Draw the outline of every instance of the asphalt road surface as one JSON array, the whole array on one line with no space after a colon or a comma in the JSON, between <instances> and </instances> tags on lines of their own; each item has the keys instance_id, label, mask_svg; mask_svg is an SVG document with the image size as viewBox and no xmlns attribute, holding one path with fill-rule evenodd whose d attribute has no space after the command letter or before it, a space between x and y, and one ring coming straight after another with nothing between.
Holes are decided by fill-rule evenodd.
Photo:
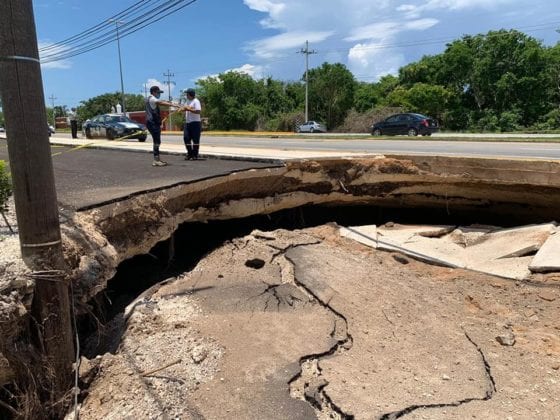
<instances>
[{"instance_id":1,"label":"asphalt road surface","mask_svg":"<svg viewBox=\"0 0 560 420\"><path fill-rule=\"evenodd\" d=\"M149 191L153 191L177 185L225 175L251 169L278 166L269 163L249 162L238 160L222 160L213 159L194 161L184 161L182 156L165 156L170 165L166 167L151 167L152 159L150 153L135 153L127 151L84 149L73 150L68 147L55 146L51 150L56 154L53 158L53 162L58 200L63 207L80 210L119 200ZM0 160L9 160L6 141L0 141Z\"/></svg>"},{"instance_id":2,"label":"asphalt road surface","mask_svg":"<svg viewBox=\"0 0 560 420\"><path fill-rule=\"evenodd\" d=\"M560 143L528 142L518 141L514 142L500 141L465 141L458 135L454 135L452 140L428 140L422 137L411 141L405 137L397 137L390 139L328 139L318 138L314 135L310 135L305 138L276 138L229 136L207 136L203 133L201 144L219 147L233 147L243 149L251 148L277 150L331 151L365 153L394 154L434 155L451 156L516 158L560 160ZM164 135L162 139L163 144L182 144L182 135ZM69 134L57 132L56 137L70 138ZM510 135L492 135L492 138L506 138ZM554 135L547 138L560 139L560 135ZM527 139L534 139L535 135L525 135ZM479 137L486 135L469 135L464 136Z\"/></svg>"}]
</instances>

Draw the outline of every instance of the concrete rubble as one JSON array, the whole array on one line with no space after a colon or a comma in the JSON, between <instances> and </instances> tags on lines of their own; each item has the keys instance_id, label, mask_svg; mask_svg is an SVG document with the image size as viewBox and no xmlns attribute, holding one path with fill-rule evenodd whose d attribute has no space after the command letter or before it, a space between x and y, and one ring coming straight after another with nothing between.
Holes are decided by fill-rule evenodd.
<instances>
[{"instance_id":1,"label":"concrete rubble","mask_svg":"<svg viewBox=\"0 0 560 420\"><path fill-rule=\"evenodd\" d=\"M519 227L505 229L487 226L420 226L389 223L383 226L356 226L339 228L341 235L376 249L400 252L420 260L454 268L463 268L507 278L520 280L529 277L532 272L549 272L560 271L560 237L557 233L559 230L555 223Z\"/></svg>"}]
</instances>

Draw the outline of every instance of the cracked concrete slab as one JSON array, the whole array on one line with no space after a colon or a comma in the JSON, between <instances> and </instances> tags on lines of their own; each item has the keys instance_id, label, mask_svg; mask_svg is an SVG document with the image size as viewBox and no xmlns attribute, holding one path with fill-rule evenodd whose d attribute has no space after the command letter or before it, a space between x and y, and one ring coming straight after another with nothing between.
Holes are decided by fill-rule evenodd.
<instances>
[{"instance_id":1,"label":"cracked concrete slab","mask_svg":"<svg viewBox=\"0 0 560 420\"><path fill-rule=\"evenodd\" d=\"M132 312L118 352L102 357L100 372L83 404L84 419L95 418L96 413L108 413L106 418L125 418L127 414L149 413L154 418L181 412L181 418L338 419L407 418L450 419L479 418L555 418L560 401L560 283L552 281L536 285L510 281L470 271L430 265L401 256L397 259L339 236L337 226L324 226L302 231L255 232L226 243L203 258L193 270L152 290ZM181 363L167 368L164 374L145 379L136 374L162 365L173 356L178 355L186 355ZM512 335L516 342L508 347L498 341L497 336ZM168 320L158 329L157 319ZM127 391L118 392L120 383Z\"/></svg>"},{"instance_id":2,"label":"cracked concrete slab","mask_svg":"<svg viewBox=\"0 0 560 420\"><path fill-rule=\"evenodd\" d=\"M547 240L556 230L555 224L532 225L508 229L485 227L461 227L454 229L450 226L430 226L392 225L378 227L368 226L355 226L341 230L342 235L374 248L405 253L417 259L455 268L466 268L507 278L524 279L530 275L529 265L533 259L531 254L537 252Z\"/></svg>"},{"instance_id":3,"label":"cracked concrete slab","mask_svg":"<svg viewBox=\"0 0 560 420\"><path fill-rule=\"evenodd\" d=\"M237 418L306 419L315 417L312 407L306 402L290 397L289 381L299 373L299 360L307 354L324 352L332 346L334 340L330 335L335 321L331 313L291 282L289 265L280 257L284 249L306 243L315 243L318 239L304 234L297 235L277 233L271 236L258 231L252 236L239 239L225 245L209 255L190 273L174 283L159 289L156 295L161 298L186 294L194 301L204 314L192 323L191 327L216 341L224 351L217 375L209 381L201 385L192 393L189 403L203 418L228 419ZM257 258L265 263L259 268L248 267L245 262Z\"/></svg>"},{"instance_id":4,"label":"cracked concrete slab","mask_svg":"<svg viewBox=\"0 0 560 420\"><path fill-rule=\"evenodd\" d=\"M504 280L482 274L427 265L411 260L406 265L350 243L338 246L348 240L331 238L321 244L294 248L287 252L287 257L294 265L296 281L313 293L346 319L353 346L348 350L318 360L322 379L327 382L322 390L342 412L357 419L386 418L478 418L554 418L560 399L560 377L559 373L560 353L556 302L560 297L559 289L546 287L546 299L538 297L545 292L539 287ZM504 347L495 338L506 330L514 333L517 341L513 347ZM534 313L527 312L527 307L534 308Z\"/></svg>"},{"instance_id":5,"label":"cracked concrete slab","mask_svg":"<svg viewBox=\"0 0 560 420\"><path fill-rule=\"evenodd\" d=\"M549 237L543 245L538 251L528 267L533 272L560 272L560 230Z\"/></svg>"}]
</instances>

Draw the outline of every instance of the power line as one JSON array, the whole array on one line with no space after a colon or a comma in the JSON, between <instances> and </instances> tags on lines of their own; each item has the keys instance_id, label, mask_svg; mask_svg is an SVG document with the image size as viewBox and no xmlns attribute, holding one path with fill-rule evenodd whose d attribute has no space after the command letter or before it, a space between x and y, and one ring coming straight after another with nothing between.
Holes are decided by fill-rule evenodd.
<instances>
[{"instance_id":1,"label":"power line","mask_svg":"<svg viewBox=\"0 0 560 420\"><path fill-rule=\"evenodd\" d=\"M154 8L147 12L137 17L132 21L123 26L120 35L121 39L159 21L172 14L175 13L196 2L198 0L173 0L165 2L166 6L162 8ZM113 30L93 39L88 43L83 43L70 49L55 53L48 54L40 61L43 63L48 63L61 60L66 59L89 52L112 42L116 39L115 34L117 30Z\"/></svg>"},{"instance_id":2,"label":"power line","mask_svg":"<svg viewBox=\"0 0 560 420\"><path fill-rule=\"evenodd\" d=\"M46 51L60 46L67 45L77 40L82 39L97 31L101 28L105 26L108 20L116 19L116 20L125 18L130 10L136 10L138 5L145 2L150 0L141 0L126 9L111 17L102 21L94 26L83 31L77 34L52 44L39 48L39 52Z\"/></svg>"},{"instance_id":3,"label":"power line","mask_svg":"<svg viewBox=\"0 0 560 420\"><path fill-rule=\"evenodd\" d=\"M87 36L81 38L77 38L73 41L59 45L56 49L40 57L43 59L74 51L91 46L98 42L112 38L116 33L116 29L107 23L115 19L110 18L106 21L104 25ZM140 14L147 6L151 6L147 4L136 9L132 13L121 16L118 20L127 19L128 24L133 24L146 17L149 19L152 15L156 16L161 7L174 2L178 0L154 0L158 3L164 1L164 3L159 5L155 4L151 9L144 13ZM84 40L73 47L66 48L75 41L80 41Z\"/></svg>"}]
</instances>

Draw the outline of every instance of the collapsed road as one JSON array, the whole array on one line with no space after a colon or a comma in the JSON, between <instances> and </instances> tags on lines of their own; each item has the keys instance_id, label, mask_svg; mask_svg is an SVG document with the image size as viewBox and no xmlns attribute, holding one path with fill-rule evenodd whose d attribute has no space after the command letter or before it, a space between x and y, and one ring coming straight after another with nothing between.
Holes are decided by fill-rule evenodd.
<instances>
[{"instance_id":1,"label":"collapsed road","mask_svg":"<svg viewBox=\"0 0 560 420\"><path fill-rule=\"evenodd\" d=\"M560 341L558 337L558 277L554 274L536 274L520 282L431 265L369 249L339 236L337 226L319 226L299 231L253 231L219 244L188 270L147 291L123 310L110 352L84 362L83 418L157 417L165 414L182 418L450 418L479 417L554 418L558 404ZM290 209L315 208L325 223L340 209L354 209L353 218L394 220L401 213L422 222L459 223L475 221L509 226L558 220L560 163L548 161L529 162L494 159L394 156L293 161L285 164L209 160L187 164L172 158L169 170L154 172L145 154L79 149L55 159L65 252L80 312L86 313L91 302L104 293L124 262L138 255L154 255L163 242L168 259L180 254L176 233L189 224L244 219L258 215L274 216ZM3 270L0 307L3 340L24 328L32 287L17 270ZM515 336L515 344L504 347L495 337ZM185 243L206 240L186 233Z\"/></svg>"}]
</instances>

